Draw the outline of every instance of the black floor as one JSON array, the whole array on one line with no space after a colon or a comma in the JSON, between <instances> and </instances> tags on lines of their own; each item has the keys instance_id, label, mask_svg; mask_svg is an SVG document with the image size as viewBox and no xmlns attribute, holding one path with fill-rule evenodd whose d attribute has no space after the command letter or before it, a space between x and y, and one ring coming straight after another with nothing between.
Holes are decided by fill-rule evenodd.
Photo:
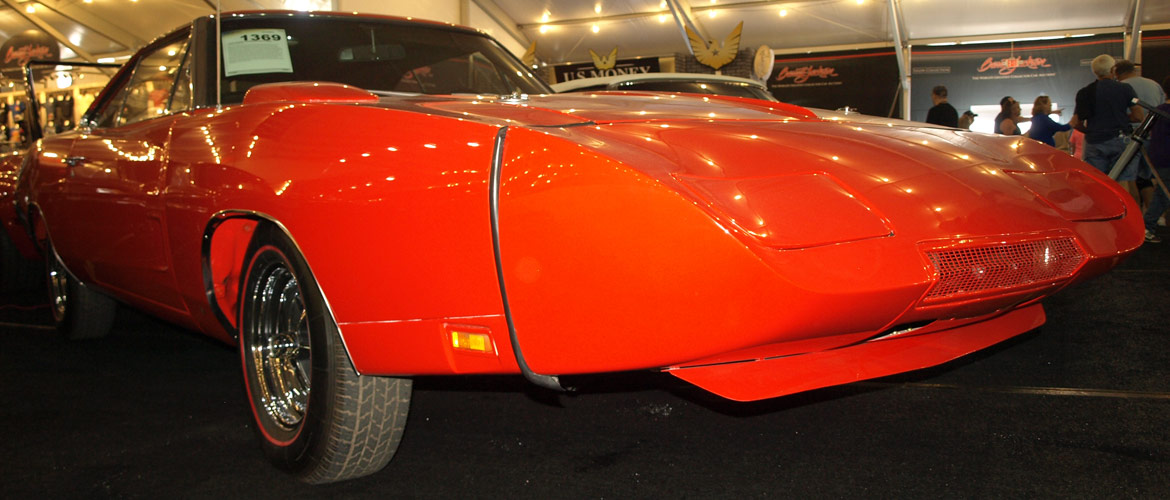
<instances>
[{"instance_id":1,"label":"black floor","mask_svg":"<svg viewBox=\"0 0 1170 500\"><path fill-rule=\"evenodd\" d=\"M583 379L575 396L549 396L515 377L429 378L418 380L404 440L392 464L372 477L320 487L299 484L267 465L254 439L233 349L129 311L120 311L115 333L105 340L67 343L46 327L48 311L32 294L5 296L0 312L0 497L11 498L189 497L194 498L471 498L651 498L814 497L939 498L974 497L1169 498L1170 486L1170 243L1145 245L1118 270L1047 300L1048 323L1038 330L976 355L928 371L749 404L726 402L662 374L621 374Z\"/></svg>"}]
</instances>

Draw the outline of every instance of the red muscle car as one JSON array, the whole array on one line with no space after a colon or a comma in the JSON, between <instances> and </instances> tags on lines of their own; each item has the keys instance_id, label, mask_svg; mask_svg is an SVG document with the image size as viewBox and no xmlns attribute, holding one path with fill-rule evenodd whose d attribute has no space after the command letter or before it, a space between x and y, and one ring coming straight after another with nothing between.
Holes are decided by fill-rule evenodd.
<instances>
[{"instance_id":1,"label":"red muscle car","mask_svg":"<svg viewBox=\"0 0 1170 500\"><path fill-rule=\"evenodd\" d=\"M1033 329L1045 322L1041 298L1110 269L1143 243L1139 207L1116 183L1067 154L1025 138L818 118L808 110L787 104L720 96L557 94L496 42L481 32L445 24L346 14L254 12L202 18L146 46L115 75L74 131L43 137L24 155L6 198L6 228L15 248L35 249L46 261L55 320L65 335L101 336L119 302L237 346L261 444L275 463L308 482L327 482L376 472L389 461L404 429L413 375L519 374L544 387L560 389L562 375L661 369L731 400L757 400L935 365Z\"/></svg>"}]
</instances>

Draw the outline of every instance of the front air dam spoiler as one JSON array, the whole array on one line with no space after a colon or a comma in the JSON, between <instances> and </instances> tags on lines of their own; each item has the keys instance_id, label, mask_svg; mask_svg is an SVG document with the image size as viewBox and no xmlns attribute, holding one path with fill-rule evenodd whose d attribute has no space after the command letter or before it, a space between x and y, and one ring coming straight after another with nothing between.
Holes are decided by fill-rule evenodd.
<instances>
[{"instance_id":1,"label":"front air dam spoiler","mask_svg":"<svg viewBox=\"0 0 1170 500\"><path fill-rule=\"evenodd\" d=\"M723 397L737 401L754 401L905 372L937 365L990 346L1039 327L1046 319L1042 306L1038 303L979 321L963 324L926 333L880 339L835 349L781 357L749 359L740 362L672 367L668 372L690 383Z\"/></svg>"}]
</instances>

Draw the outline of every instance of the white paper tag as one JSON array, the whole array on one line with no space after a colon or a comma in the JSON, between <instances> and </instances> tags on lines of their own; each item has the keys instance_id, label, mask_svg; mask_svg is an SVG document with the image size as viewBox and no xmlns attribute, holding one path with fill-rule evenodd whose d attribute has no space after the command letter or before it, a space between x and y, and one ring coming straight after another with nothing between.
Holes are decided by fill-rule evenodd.
<instances>
[{"instance_id":1,"label":"white paper tag","mask_svg":"<svg viewBox=\"0 0 1170 500\"><path fill-rule=\"evenodd\" d=\"M292 73L293 71L287 40L284 29L249 29L229 32L222 35L222 47L225 76L229 77L244 74L273 73Z\"/></svg>"}]
</instances>

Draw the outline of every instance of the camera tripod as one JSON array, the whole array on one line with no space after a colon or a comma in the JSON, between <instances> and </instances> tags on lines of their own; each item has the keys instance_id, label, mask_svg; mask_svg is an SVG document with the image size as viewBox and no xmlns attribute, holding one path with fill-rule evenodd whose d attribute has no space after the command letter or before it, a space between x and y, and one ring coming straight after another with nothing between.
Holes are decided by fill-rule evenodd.
<instances>
[{"instance_id":1,"label":"camera tripod","mask_svg":"<svg viewBox=\"0 0 1170 500\"><path fill-rule=\"evenodd\" d=\"M1145 117L1139 126L1132 132L1130 141L1108 174L1110 178L1116 180L1124 169L1140 151L1146 163L1152 174L1152 178L1166 196L1170 198L1170 190L1159 175L1150 158L1146 149L1146 145L1155 122L1159 119L1170 120L1170 114L1156 108L1155 106L1135 98L1131 102L1148 110Z\"/></svg>"}]
</instances>

